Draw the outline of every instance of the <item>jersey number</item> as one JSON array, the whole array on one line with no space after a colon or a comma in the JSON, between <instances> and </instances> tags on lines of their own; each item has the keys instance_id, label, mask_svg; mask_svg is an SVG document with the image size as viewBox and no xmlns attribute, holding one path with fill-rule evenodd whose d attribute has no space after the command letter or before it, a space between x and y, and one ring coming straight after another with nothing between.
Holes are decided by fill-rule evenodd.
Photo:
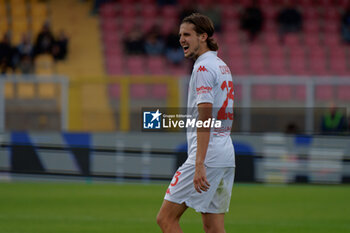
<instances>
[{"instance_id":1,"label":"jersey number","mask_svg":"<svg viewBox=\"0 0 350 233\"><path fill-rule=\"evenodd\" d=\"M233 112L226 112L226 109L228 105L229 99L230 99L234 100L234 96L233 91L234 91L233 86L233 82L231 81L223 81L222 85L221 83L221 88L224 92L225 88L227 92L226 98L223 104L218 112L218 117L217 115L218 120L225 120L229 118L231 120L233 120Z\"/></svg>"},{"instance_id":2,"label":"jersey number","mask_svg":"<svg viewBox=\"0 0 350 233\"><path fill-rule=\"evenodd\" d=\"M175 177L174 175L175 180L172 184L171 182L171 186L175 186L178 182L179 181L179 177L181 174L181 172L177 171Z\"/></svg>"}]
</instances>

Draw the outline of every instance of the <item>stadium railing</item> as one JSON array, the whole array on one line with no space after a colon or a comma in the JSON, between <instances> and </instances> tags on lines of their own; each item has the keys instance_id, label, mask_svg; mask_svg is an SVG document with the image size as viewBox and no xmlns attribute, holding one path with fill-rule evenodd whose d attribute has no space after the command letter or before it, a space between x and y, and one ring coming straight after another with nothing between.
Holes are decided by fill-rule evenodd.
<instances>
[{"instance_id":1,"label":"stadium railing","mask_svg":"<svg viewBox=\"0 0 350 233\"><path fill-rule=\"evenodd\" d=\"M139 125L134 123L141 120L141 107L159 108L164 107L185 107L189 77L180 78L173 76L108 76L104 78L84 77L78 78L72 77L68 79L63 76L27 76L4 76L0 78L0 130L33 130L104 131L117 132L139 131ZM235 108L240 109L241 121L235 123L238 132L248 132L254 129L252 112L254 108L271 108L304 108L308 109L329 107L331 103L346 110L350 107L350 79L346 77L311 77L289 76L234 76ZM34 110L41 108L60 116L51 122L51 126L45 127L45 125L26 123L31 127L18 127L25 122L15 125L22 119L35 114ZM315 111L306 111L302 125L307 132L314 132L315 123ZM98 90L104 99L100 99L94 92L101 86L105 88ZM22 112L23 118L19 118L14 112ZM107 114L111 119L106 128ZM94 124L95 128L87 127ZM108 114L104 112L108 110Z\"/></svg>"},{"instance_id":2,"label":"stadium railing","mask_svg":"<svg viewBox=\"0 0 350 233\"><path fill-rule=\"evenodd\" d=\"M0 77L0 132L3 132L7 130L39 130L40 126L44 130L52 130L63 131L68 129L68 95L69 83L67 77L56 75L48 76L40 75L4 75Z\"/></svg>"},{"instance_id":3,"label":"stadium railing","mask_svg":"<svg viewBox=\"0 0 350 233\"><path fill-rule=\"evenodd\" d=\"M172 76L113 76L102 79L91 77L71 79L70 84L70 96L75 97L76 101L71 100L69 126L75 131L86 131L86 127L82 124L83 118L90 114L95 114L104 110L87 102L91 99L86 96L92 94L83 90L90 86L92 90L102 85L106 87L106 94L109 99L108 105L111 109L114 117L113 125L109 128L124 132L134 130L135 122L142 107L177 107L180 103L180 91L179 78Z\"/></svg>"},{"instance_id":4,"label":"stadium railing","mask_svg":"<svg viewBox=\"0 0 350 233\"><path fill-rule=\"evenodd\" d=\"M257 107L266 108L303 108L307 109L324 108L328 108L332 105L342 108L348 109L350 106L350 79L346 77L332 77L304 76L234 76L235 96L235 106L243 109L242 114L241 131L249 132L251 129L251 115L250 110ZM306 111L304 124L306 132L314 132L315 118L314 111Z\"/></svg>"}]
</instances>

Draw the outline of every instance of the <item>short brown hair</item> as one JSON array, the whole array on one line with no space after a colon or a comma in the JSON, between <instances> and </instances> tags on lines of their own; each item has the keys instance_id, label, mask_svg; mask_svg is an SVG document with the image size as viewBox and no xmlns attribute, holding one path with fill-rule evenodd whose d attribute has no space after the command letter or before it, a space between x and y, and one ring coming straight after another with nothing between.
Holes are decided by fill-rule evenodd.
<instances>
[{"instance_id":1,"label":"short brown hair","mask_svg":"<svg viewBox=\"0 0 350 233\"><path fill-rule=\"evenodd\" d=\"M194 29L197 34L201 34L206 33L208 36L207 41L207 45L209 49L213 51L217 51L218 49L218 45L217 43L212 37L214 33L214 26L212 20L208 17L199 13L194 13L182 19L182 24L185 23L189 23L194 25L195 27Z\"/></svg>"}]
</instances>

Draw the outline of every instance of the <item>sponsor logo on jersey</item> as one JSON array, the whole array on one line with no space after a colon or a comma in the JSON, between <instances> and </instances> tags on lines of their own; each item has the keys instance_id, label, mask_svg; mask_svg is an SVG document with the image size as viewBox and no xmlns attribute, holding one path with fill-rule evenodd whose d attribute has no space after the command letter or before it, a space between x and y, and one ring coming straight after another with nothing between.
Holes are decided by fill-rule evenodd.
<instances>
[{"instance_id":1,"label":"sponsor logo on jersey","mask_svg":"<svg viewBox=\"0 0 350 233\"><path fill-rule=\"evenodd\" d=\"M229 67L225 65L226 66L219 66L220 69L222 74L231 74Z\"/></svg>"},{"instance_id":2,"label":"sponsor logo on jersey","mask_svg":"<svg viewBox=\"0 0 350 233\"><path fill-rule=\"evenodd\" d=\"M203 72L205 71L208 72L206 68L204 67L206 66L200 66L197 71L198 72L204 71Z\"/></svg>"},{"instance_id":3,"label":"sponsor logo on jersey","mask_svg":"<svg viewBox=\"0 0 350 233\"><path fill-rule=\"evenodd\" d=\"M202 94L210 92L212 89L212 87L206 86L202 86L198 88L196 88L197 94Z\"/></svg>"}]
</instances>

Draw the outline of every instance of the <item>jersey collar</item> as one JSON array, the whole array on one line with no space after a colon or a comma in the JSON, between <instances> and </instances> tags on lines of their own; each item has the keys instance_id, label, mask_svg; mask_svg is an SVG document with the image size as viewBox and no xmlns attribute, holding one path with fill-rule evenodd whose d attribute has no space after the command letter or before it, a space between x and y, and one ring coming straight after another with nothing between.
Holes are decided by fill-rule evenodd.
<instances>
[{"instance_id":1,"label":"jersey collar","mask_svg":"<svg viewBox=\"0 0 350 233\"><path fill-rule=\"evenodd\" d=\"M217 51L208 51L199 56L195 62L195 65L199 63L201 61L211 56L217 56Z\"/></svg>"}]
</instances>

